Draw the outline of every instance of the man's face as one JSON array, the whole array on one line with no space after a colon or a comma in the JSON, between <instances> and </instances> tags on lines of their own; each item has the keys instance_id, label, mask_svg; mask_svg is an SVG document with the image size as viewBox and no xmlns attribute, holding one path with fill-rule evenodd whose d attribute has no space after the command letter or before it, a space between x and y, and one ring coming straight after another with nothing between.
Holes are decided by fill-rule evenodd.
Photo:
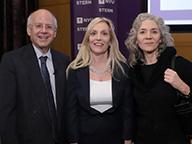
<instances>
[{"instance_id":1,"label":"man's face","mask_svg":"<svg viewBox=\"0 0 192 144\"><path fill-rule=\"evenodd\" d=\"M53 17L49 12L41 10L42 11L38 11L32 15L31 19L31 23L28 25L27 29L28 35L29 35L32 42L35 46L43 51L46 50L48 50L49 46L56 36L56 26L54 22L54 18Z\"/></svg>"}]
</instances>

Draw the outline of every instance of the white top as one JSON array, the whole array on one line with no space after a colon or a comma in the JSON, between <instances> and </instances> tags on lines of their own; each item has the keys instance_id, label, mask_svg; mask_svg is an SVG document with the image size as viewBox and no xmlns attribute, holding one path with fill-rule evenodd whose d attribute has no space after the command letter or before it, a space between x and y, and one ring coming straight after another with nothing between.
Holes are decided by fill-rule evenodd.
<instances>
[{"instance_id":1,"label":"white top","mask_svg":"<svg viewBox=\"0 0 192 144\"><path fill-rule=\"evenodd\" d=\"M107 110L111 108L112 106L112 82L111 80L103 81L98 81L90 79L90 103L91 107L102 113Z\"/></svg>"}]
</instances>

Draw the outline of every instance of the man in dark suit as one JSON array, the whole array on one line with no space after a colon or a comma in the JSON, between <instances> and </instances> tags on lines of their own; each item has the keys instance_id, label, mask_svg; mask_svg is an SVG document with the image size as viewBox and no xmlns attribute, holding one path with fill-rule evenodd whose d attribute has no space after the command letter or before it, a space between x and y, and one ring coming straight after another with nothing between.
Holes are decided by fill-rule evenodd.
<instances>
[{"instance_id":1,"label":"man in dark suit","mask_svg":"<svg viewBox=\"0 0 192 144\"><path fill-rule=\"evenodd\" d=\"M69 61L69 57L50 48L50 45L56 36L57 25L57 21L54 15L50 11L43 9L39 9L30 15L27 22L27 31L32 43L10 52L4 54L0 66L0 134L2 138L2 144L56 144L61 143L60 136L64 137L60 130L61 128L61 115L63 112L64 100L66 88L66 82L65 71ZM42 68L40 57L46 57L45 65L48 75L49 86L46 85ZM50 99L54 102L51 105Z\"/></svg>"}]
</instances>

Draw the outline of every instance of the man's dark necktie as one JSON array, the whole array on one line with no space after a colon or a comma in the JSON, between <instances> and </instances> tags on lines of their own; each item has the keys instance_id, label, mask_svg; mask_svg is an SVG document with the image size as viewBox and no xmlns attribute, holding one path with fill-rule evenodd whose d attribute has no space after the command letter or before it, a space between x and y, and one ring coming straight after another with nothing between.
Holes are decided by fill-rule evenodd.
<instances>
[{"instance_id":1,"label":"man's dark necktie","mask_svg":"<svg viewBox=\"0 0 192 144\"><path fill-rule=\"evenodd\" d=\"M49 111L51 122L53 133L54 138L57 139L57 119L56 108L55 106L53 94L51 86L49 73L46 65L47 56L42 56L40 57L41 65L41 72L46 88L48 97L47 98L48 105Z\"/></svg>"}]
</instances>

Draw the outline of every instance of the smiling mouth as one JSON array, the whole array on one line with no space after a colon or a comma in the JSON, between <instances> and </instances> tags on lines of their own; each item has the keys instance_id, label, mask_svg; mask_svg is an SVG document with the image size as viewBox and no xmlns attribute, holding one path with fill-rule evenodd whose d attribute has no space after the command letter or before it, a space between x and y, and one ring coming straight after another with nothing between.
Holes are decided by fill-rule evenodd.
<instances>
[{"instance_id":1,"label":"smiling mouth","mask_svg":"<svg viewBox=\"0 0 192 144\"><path fill-rule=\"evenodd\" d=\"M147 45L153 45L155 43L151 42L149 43L144 43Z\"/></svg>"},{"instance_id":2,"label":"smiling mouth","mask_svg":"<svg viewBox=\"0 0 192 144\"><path fill-rule=\"evenodd\" d=\"M38 36L39 39L44 40L46 40L50 37L46 36Z\"/></svg>"},{"instance_id":3,"label":"smiling mouth","mask_svg":"<svg viewBox=\"0 0 192 144\"><path fill-rule=\"evenodd\" d=\"M94 43L95 46L103 46L103 43Z\"/></svg>"}]
</instances>

